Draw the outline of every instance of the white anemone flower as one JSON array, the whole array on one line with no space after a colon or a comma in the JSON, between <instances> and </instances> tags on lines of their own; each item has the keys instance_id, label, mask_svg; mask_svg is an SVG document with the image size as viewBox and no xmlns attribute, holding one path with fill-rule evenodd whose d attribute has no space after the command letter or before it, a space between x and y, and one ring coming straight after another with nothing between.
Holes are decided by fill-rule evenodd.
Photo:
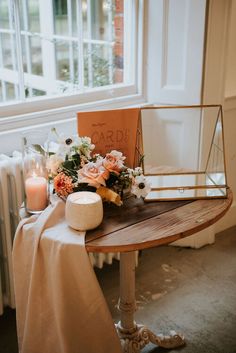
<instances>
[{"instance_id":1,"label":"white anemone flower","mask_svg":"<svg viewBox=\"0 0 236 353\"><path fill-rule=\"evenodd\" d=\"M57 154L65 157L66 155L70 155L70 154L74 148L74 152L78 147L79 141L77 136L72 136L74 135L69 136L64 134L60 134L58 140L59 145L58 146Z\"/></svg>"},{"instance_id":2,"label":"white anemone flower","mask_svg":"<svg viewBox=\"0 0 236 353\"><path fill-rule=\"evenodd\" d=\"M52 175L56 175L59 167L64 160L62 157L56 154L53 154L47 159L46 166L48 170L49 170Z\"/></svg>"},{"instance_id":3,"label":"white anemone flower","mask_svg":"<svg viewBox=\"0 0 236 353\"><path fill-rule=\"evenodd\" d=\"M131 193L132 193L138 198L147 196L147 195L151 190L151 184L146 179L143 175L139 175L134 178L134 182L131 189Z\"/></svg>"}]
</instances>

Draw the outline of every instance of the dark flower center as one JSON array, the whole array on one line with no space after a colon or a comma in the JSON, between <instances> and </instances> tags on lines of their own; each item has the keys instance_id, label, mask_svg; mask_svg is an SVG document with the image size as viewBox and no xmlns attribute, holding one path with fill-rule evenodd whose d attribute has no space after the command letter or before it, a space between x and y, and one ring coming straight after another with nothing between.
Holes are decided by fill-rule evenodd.
<instances>
[{"instance_id":1,"label":"dark flower center","mask_svg":"<svg viewBox=\"0 0 236 353\"><path fill-rule=\"evenodd\" d=\"M69 138L65 140L66 145L70 145L72 143L72 139L70 138Z\"/></svg>"},{"instance_id":2,"label":"dark flower center","mask_svg":"<svg viewBox=\"0 0 236 353\"><path fill-rule=\"evenodd\" d=\"M140 189L144 189L145 187L145 185L142 181L141 184L140 182L138 186L139 188Z\"/></svg>"}]
</instances>

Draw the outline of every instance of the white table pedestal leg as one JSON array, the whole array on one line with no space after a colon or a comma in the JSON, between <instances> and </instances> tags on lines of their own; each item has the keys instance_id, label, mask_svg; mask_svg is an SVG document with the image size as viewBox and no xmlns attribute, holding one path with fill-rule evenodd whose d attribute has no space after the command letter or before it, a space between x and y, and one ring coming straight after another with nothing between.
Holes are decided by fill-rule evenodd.
<instances>
[{"instance_id":1,"label":"white table pedestal leg","mask_svg":"<svg viewBox=\"0 0 236 353\"><path fill-rule=\"evenodd\" d=\"M120 258L120 294L119 309L121 313L121 321L116 326L118 334L121 340L122 348L124 353L138 353L147 344L151 342L161 347L168 348L176 348L185 344L184 337L178 334L174 331L171 332L169 336L160 335L156 335L150 331L147 327L137 324L134 320L134 313L136 309L135 292L135 252L129 252L125 253L121 253Z\"/></svg>"}]
</instances>

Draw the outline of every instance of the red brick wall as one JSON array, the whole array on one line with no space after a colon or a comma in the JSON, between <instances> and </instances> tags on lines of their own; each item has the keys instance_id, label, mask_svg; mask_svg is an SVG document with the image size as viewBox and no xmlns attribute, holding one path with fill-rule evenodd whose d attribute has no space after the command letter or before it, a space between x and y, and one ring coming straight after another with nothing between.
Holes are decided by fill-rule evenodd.
<instances>
[{"instance_id":1,"label":"red brick wall","mask_svg":"<svg viewBox=\"0 0 236 353\"><path fill-rule=\"evenodd\" d=\"M123 51L124 31L124 0L115 0L115 14L114 18L115 36L114 54L115 58L114 83L119 83L123 82L123 61L124 63L123 57L124 49Z\"/></svg>"}]
</instances>

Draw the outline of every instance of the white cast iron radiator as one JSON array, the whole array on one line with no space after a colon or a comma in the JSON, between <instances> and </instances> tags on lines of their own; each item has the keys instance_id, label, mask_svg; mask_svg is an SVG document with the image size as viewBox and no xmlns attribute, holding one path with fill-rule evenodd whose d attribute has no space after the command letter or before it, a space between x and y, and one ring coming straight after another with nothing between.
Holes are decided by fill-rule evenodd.
<instances>
[{"instance_id":1,"label":"white cast iron radiator","mask_svg":"<svg viewBox=\"0 0 236 353\"><path fill-rule=\"evenodd\" d=\"M22 169L22 157L20 152L14 152L12 158L4 155L0 155L0 316L3 312L3 307L8 305L12 308L15 308L14 290L13 283L12 258L11 256L12 252L12 245L15 231L19 221L19 211L24 199L24 191ZM90 253L90 259L93 265L99 268L103 267L104 262L111 264L113 259L119 259L119 254L117 253L100 254Z\"/></svg>"},{"instance_id":2,"label":"white cast iron radiator","mask_svg":"<svg viewBox=\"0 0 236 353\"><path fill-rule=\"evenodd\" d=\"M15 307L14 291L13 282L12 260L11 256L13 239L16 227L19 221L19 208L23 201L24 195L22 173L22 162L20 153L15 152L12 158L0 154L0 314L3 314L3 305L8 305L13 308Z\"/></svg>"}]
</instances>

